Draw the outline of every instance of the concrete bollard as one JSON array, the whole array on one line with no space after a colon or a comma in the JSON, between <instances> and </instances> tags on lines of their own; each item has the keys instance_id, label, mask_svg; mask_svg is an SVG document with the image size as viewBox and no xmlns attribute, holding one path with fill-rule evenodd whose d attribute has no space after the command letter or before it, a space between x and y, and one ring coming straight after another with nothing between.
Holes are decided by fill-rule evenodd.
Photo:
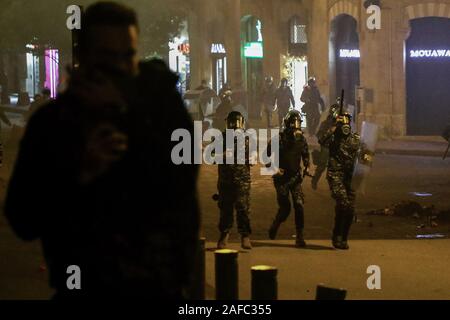
<instances>
[{"instance_id":1,"label":"concrete bollard","mask_svg":"<svg viewBox=\"0 0 450 320\"><path fill-rule=\"evenodd\" d=\"M238 286L238 251L226 249L220 250L215 250L215 274L216 296L216 300L238 300L239 293Z\"/></svg>"},{"instance_id":2,"label":"concrete bollard","mask_svg":"<svg viewBox=\"0 0 450 320\"><path fill-rule=\"evenodd\" d=\"M251 290L252 300L278 300L277 268L270 266L260 265L258 266L253 266L251 269L252 280L251 285Z\"/></svg>"},{"instance_id":3,"label":"concrete bollard","mask_svg":"<svg viewBox=\"0 0 450 320\"><path fill-rule=\"evenodd\" d=\"M321 284L317 286L316 295L316 300L345 300L347 292L345 289L339 289L326 287L322 284Z\"/></svg>"}]
</instances>

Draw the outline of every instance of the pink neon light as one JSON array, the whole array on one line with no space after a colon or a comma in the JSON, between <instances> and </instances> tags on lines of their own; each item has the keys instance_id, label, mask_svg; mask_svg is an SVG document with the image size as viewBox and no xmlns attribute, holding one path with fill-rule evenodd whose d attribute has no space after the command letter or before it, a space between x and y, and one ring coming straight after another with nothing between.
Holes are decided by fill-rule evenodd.
<instances>
[{"instance_id":1,"label":"pink neon light","mask_svg":"<svg viewBox=\"0 0 450 320\"><path fill-rule=\"evenodd\" d=\"M50 49L45 51L45 68L46 72L45 87L49 88L51 93L51 98L55 98L57 94L57 88L59 81L59 55L58 50L54 49Z\"/></svg>"}]
</instances>

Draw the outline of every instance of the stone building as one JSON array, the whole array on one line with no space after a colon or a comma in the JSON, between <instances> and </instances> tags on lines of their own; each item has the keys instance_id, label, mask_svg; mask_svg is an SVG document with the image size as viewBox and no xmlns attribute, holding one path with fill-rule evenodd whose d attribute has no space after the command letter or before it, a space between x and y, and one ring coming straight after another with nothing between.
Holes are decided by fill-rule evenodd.
<instances>
[{"instance_id":1,"label":"stone building","mask_svg":"<svg viewBox=\"0 0 450 320\"><path fill-rule=\"evenodd\" d=\"M367 22L371 15L366 8L368 1L362 0L193 0L193 5L189 18L191 81L194 86L206 78L214 87L220 87L223 81L231 81L235 86L241 83L248 93L248 106L250 115L257 118L260 112L257 101L261 84L265 76L272 75L277 82L283 76L289 76L297 99L307 75L314 75L327 103L333 102L341 89L345 89L348 104L354 106L358 124L365 120L379 124L381 138L392 138L406 136L438 135L450 118L450 67L450 0L379 0L381 11L381 29L368 29Z\"/></svg>"},{"instance_id":2,"label":"stone building","mask_svg":"<svg viewBox=\"0 0 450 320\"><path fill-rule=\"evenodd\" d=\"M297 85L291 84L298 98L306 80L307 40L306 29L309 13L306 2L295 0L193 0L193 9L189 15L190 69L190 76L192 87L199 85L202 79L206 79L214 89L219 90L225 82L230 82L233 87L242 87L246 92L246 100L250 118L258 118L260 114L260 94L265 76L272 76L276 83L287 73L295 72ZM294 77L290 77L291 81L295 81Z\"/></svg>"},{"instance_id":3,"label":"stone building","mask_svg":"<svg viewBox=\"0 0 450 320\"><path fill-rule=\"evenodd\" d=\"M341 87L352 86L361 88L352 93L357 97L352 99L359 107L358 123L365 120L377 123L380 127L381 138L393 138L401 136L439 135L450 118L450 97L448 88L450 88L450 50L450 7L450 1L402 0L381 0L381 28L373 30L368 28L367 21L370 16L361 0L337 0L332 1L318 0L313 1L310 34L310 69L319 78L322 91L329 93L331 98L339 94L338 85L344 83ZM344 49L360 49L360 58L346 56L346 52L340 53ZM347 38L339 39L338 34L347 31ZM350 30L345 30L345 24L350 21ZM338 64L344 75L337 73ZM338 61L346 60L354 60L350 62Z\"/></svg>"}]
</instances>

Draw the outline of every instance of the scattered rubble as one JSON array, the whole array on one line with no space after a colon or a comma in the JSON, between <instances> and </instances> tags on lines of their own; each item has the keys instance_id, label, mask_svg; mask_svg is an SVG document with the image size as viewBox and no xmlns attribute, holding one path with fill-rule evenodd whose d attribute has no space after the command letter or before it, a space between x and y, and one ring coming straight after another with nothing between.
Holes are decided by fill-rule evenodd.
<instances>
[{"instance_id":1,"label":"scattered rubble","mask_svg":"<svg viewBox=\"0 0 450 320\"><path fill-rule=\"evenodd\" d=\"M440 211L436 209L434 205L427 206L423 206L417 202L413 201L401 201L401 202L394 204L383 209L378 209L367 212L367 215L388 216L409 217L413 218L417 220L422 219L426 219L425 223L418 226L418 229L424 228L427 226L436 227L440 224L446 223L450 223L450 210L444 211Z\"/></svg>"},{"instance_id":2,"label":"scattered rubble","mask_svg":"<svg viewBox=\"0 0 450 320\"><path fill-rule=\"evenodd\" d=\"M434 211L434 206L428 207L422 206L418 203L414 201L402 201L386 208L382 209L373 210L367 213L369 215L400 216L405 217L411 216L417 218L418 218L430 215L431 212Z\"/></svg>"}]
</instances>

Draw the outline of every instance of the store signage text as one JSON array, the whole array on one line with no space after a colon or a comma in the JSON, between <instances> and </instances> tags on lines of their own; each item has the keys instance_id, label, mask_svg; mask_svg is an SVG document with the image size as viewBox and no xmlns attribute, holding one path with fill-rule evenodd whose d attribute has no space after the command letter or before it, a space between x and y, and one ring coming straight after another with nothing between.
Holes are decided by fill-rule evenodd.
<instances>
[{"instance_id":1,"label":"store signage text","mask_svg":"<svg viewBox=\"0 0 450 320\"><path fill-rule=\"evenodd\" d=\"M263 58L263 44L260 42L249 42L244 45L244 56L247 58Z\"/></svg>"},{"instance_id":2,"label":"store signage text","mask_svg":"<svg viewBox=\"0 0 450 320\"><path fill-rule=\"evenodd\" d=\"M190 45L188 43L184 43L179 45L178 44L177 50L178 48L178 51L186 55L190 53Z\"/></svg>"},{"instance_id":3,"label":"store signage text","mask_svg":"<svg viewBox=\"0 0 450 320\"><path fill-rule=\"evenodd\" d=\"M360 50L356 49L340 49L340 54L338 55L342 58L360 58Z\"/></svg>"},{"instance_id":4,"label":"store signage text","mask_svg":"<svg viewBox=\"0 0 450 320\"><path fill-rule=\"evenodd\" d=\"M211 53L214 54L226 54L226 51L224 45L220 43L216 44L214 42L211 46Z\"/></svg>"},{"instance_id":5,"label":"store signage text","mask_svg":"<svg viewBox=\"0 0 450 320\"><path fill-rule=\"evenodd\" d=\"M411 50L410 53L410 57L413 58L436 58L443 57L450 58L450 50L446 49L437 49L433 50Z\"/></svg>"}]
</instances>

